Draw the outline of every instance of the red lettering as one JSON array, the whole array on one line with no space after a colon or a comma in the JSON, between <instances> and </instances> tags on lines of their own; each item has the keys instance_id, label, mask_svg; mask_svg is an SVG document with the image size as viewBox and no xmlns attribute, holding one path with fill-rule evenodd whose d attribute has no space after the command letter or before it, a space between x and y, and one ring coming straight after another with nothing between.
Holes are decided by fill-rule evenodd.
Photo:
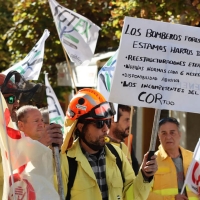
<instances>
[{"instance_id":1,"label":"red lettering","mask_svg":"<svg viewBox=\"0 0 200 200\"><path fill-rule=\"evenodd\" d=\"M192 179L193 183L197 186L198 190L199 193L200 191L200 187L199 186L200 180L200 176L198 173L196 178L195 176L195 173L199 166L199 164L200 163L196 162L193 168L192 173Z\"/></svg>"}]
</instances>

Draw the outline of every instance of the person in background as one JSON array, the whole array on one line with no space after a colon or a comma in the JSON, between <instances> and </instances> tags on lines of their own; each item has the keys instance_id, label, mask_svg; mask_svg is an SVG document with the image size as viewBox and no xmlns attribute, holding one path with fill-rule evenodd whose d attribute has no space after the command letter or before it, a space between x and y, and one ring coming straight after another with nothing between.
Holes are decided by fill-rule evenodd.
<instances>
[{"instance_id":1,"label":"person in background","mask_svg":"<svg viewBox=\"0 0 200 200\"><path fill-rule=\"evenodd\" d=\"M110 138L110 142L112 142L112 144L119 146L127 157L130 162L131 163L135 173L137 176L139 169L139 164L136 157L135 158L135 153L132 144L132 134L129 133L130 125L131 120L130 119L131 108L131 107L126 105L118 104L118 108L117 113L118 113L117 118L117 122L114 121L114 117L112 117L111 122L111 126L108 133L108 137ZM125 140L130 140L126 142L128 143L129 141L130 152L125 144Z\"/></svg>"},{"instance_id":2,"label":"person in background","mask_svg":"<svg viewBox=\"0 0 200 200\"><path fill-rule=\"evenodd\" d=\"M20 97L22 93L28 94L29 98L31 98L34 94L37 89L38 89L39 85L35 85L32 89L26 90L25 90L20 86L24 85L24 80L22 76L16 71L10 71L7 75L0 73L0 90L7 104L7 106L9 110L12 121L15 122L17 121L16 112L20 105ZM0 155L0 198L2 197L3 193L3 181L4 183L3 176L3 172L2 159Z\"/></svg>"},{"instance_id":3,"label":"person in background","mask_svg":"<svg viewBox=\"0 0 200 200\"><path fill-rule=\"evenodd\" d=\"M45 125L49 125L50 122L49 115L48 107L43 107L38 110L41 112L43 119L43 121Z\"/></svg>"},{"instance_id":4,"label":"person in background","mask_svg":"<svg viewBox=\"0 0 200 200\"><path fill-rule=\"evenodd\" d=\"M41 84L37 84L33 86L34 87L27 90L23 89L22 85L23 86L25 86L24 78L16 71L11 71L6 75L0 73L0 90L7 104L8 109L9 109L12 121L17 123L17 116L16 112L20 105L20 98L22 93L27 95L27 101L32 98L34 94L37 90ZM40 142L46 146L50 145L53 142L58 142L59 146L61 146L63 140L61 130L60 131L58 130L60 126L61 125L53 125L55 126L50 126L46 132L50 136L46 138L46 141L43 137L43 141ZM0 155L0 199L3 195L3 181L4 183L3 176L3 169L1 157ZM61 135L59 134L59 137L55 139L54 136L54 131L58 132L57 133L61 133Z\"/></svg>"},{"instance_id":5,"label":"person in background","mask_svg":"<svg viewBox=\"0 0 200 200\"><path fill-rule=\"evenodd\" d=\"M48 130L50 123L49 114L48 107L42 107L44 108L40 108L39 111L41 112L43 120L45 127L45 134L44 132L42 139L41 137L39 141L42 143L46 143L46 146L51 146L52 142L52 140L53 134L52 136L50 135L54 133L48 134L49 133Z\"/></svg>"},{"instance_id":6,"label":"person in background","mask_svg":"<svg viewBox=\"0 0 200 200\"><path fill-rule=\"evenodd\" d=\"M144 157L141 168L136 178L134 172L130 164L121 149L114 145L110 144L106 144L105 139L106 136L111 124L111 119L115 112L112 104L106 101L104 97L97 91L93 89L84 88L75 95L70 102L66 113L65 128L65 137L64 142L61 148L61 165L63 180L63 186L66 199L81 200L79 199L96 200L121 200L125 198L125 194L129 187L133 187L132 199L139 199L143 200L147 198L149 192L153 181L153 176L157 169L156 156L152 156L150 161L147 161L148 152ZM78 138L74 141L70 141L75 131ZM77 167L74 178L70 178L75 166ZM120 162L121 168L119 165Z\"/></svg>"},{"instance_id":7,"label":"person in background","mask_svg":"<svg viewBox=\"0 0 200 200\"><path fill-rule=\"evenodd\" d=\"M183 194L180 194L182 189L188 168L191 162L193 157L193 153L191 151L187 150L180 146L181 135L179 122L174 118L168 117L160 120L159 123L158 136L160 143L160 145L157 152L155 153L157 156L158 169L154 176L154 183L151 191L149 195L148 200L170 199L181 200L195 200L199 199L197 195L190 191L188 187L184 190Z\"/></svg>"},{"instance_id":8,"label":"person in background","mask_svg":"<svg viewBox=\"0 0 200 200\"><path fill-rule=\"evenodd\" d=\"M25 135L28 136L34 140L38 141L46 146L51 146L53 142L54 143L59 145L60 148L63 142L63 138L61 130L61 125L57 124L49 124L45 126L45 124L43 120L43 117L39 109L35 106L30 105L26 105L19 108L16 113L17 115L17 125L20 131L24 132Z\"/></svg>"}]
</instances>

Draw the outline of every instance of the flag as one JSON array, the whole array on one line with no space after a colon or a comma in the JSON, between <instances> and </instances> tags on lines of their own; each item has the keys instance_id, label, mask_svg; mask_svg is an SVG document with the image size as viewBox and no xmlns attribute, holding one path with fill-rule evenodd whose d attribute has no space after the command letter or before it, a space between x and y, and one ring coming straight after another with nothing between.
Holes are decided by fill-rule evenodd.
<instances>
[{"instance_id":1,"label":"flag","mask_svg":"<svg viewBox=\"0 0 200 200\"><path fill-rule=\"evenodd\" d=\"M59 124L63 127L64 127L64 114L59 102L50 84L48 80L48 75L49 74L45 73L45 79L46 93L48 106L49 114L50 123L55 123ZM62 132L64 132L64 131L62 127Z\"/></svg>"},{"instance_id":2,"label":"flag","mask_svg":"<svg viewBox=\"0 0 200 200\"><path fill-rule=\"evenodd\" d=\"M118 54L118 49L112 57L110 57L110 58L101 69L98 74L98 77L97 90L106 98L107 102L109 97L112 81L112 77L113 79L114 72L116 65L117 58Z\"/></svg>"},{"instance_id":3,"label":"flag","mask_svg":"<svg viewBox=\"0 0 200 200\"><path fill-rule=\"evenodd\" d=\"M16 129L11 119L10 114L3 96L0 92L0 144L1 152L4 174L4 187L3 200L19 200L17 199L26 200L58 200L60 199L58 194L54 188L53 181L53 164L52 151L47 147L43 145L37 141L25 136L25 135Z\"/></svg>"},{"instance_id":4,"label":"flag","mask_svg":"<svg viewBox=\"0 0 200 200\"><path fill-rule=\"evenodd\" d=\"M193 159L189 167L187 174L186 173L185 184L183 185L187 184L191 191L198 195L200 195L200 138L195 148L194 154L193 155ZM182 191L184 189L183 187Z\"/></svg>"},{"instance_id":5,"label":"flag","mask_svg":"<svg viewBox=\"0 0 200 200\"><path fill-rule=\"evenodd\" d=\"M23 75L26 80L38 80L39 75L43 64L44 51L45 43L46 39L49 37L50 33L47 29L45 29L43 34L39 41L36 44L25 58L21 61L17 63L2 73L6 75L12 70L18 71L21 75Z\"/></svg>"},{"instance_id":6,"label":"flag","mask_svg":"<svg viewBox=\"0 0 200 200\"><path fill-rule=\"evenodd\" d=\"M88 19L84 17L79 14L72 11L64 7L59 4L54 0L49 0L49 2L51 10L57 30L61 43L66 51L71 61L75 63L75 65L79 66L80 65L85 65L89 64L90 61L93 56L95 50L98 37L100 28Z\"/></svg>"},{"instance_id":7,"label":"flag","mask_svg":"<svg viewBox=\"0 0 200 200\"><path fill-rule=\"evenodd\" d=\"M114 73L114 72L116 65L117 58L118 54L118 49L112 57L110 57L110 58L101 69L98 74L97 86L97 90L104 96L107 101L109 97L111 88L112 80ZM118 118L117 111L116 114L114 116L114 121L117 122L117 116ZM116 103L113 104L115 109L116 110L118 109L118 104Z\"/></svg>"}]
</instances>

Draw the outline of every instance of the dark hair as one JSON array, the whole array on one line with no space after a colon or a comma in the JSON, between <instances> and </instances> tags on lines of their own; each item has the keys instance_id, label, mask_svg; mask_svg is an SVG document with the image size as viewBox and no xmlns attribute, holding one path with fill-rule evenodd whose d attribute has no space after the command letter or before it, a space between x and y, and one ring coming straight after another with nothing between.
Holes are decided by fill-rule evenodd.
<instances>
[{"instance_id":1,"label":"dark hair","mask_svg":"<svg viewBox=\"0 0 200 200\"><path fill-rule=\"evenodd\" d=\"M84 133L84 131L87 127L89 123L90 125L90 120L86 120L81 118L79 118L75 129L74 132L74 139L77 139L79 136L80 138L80 135L82 134L83 131ZM82 131L82 132L80 131L79 132L78 126L77 128L78 123L82 123L83 124Z\"/></svg>"},{"instance_id":2,"label":"dark hair","mask_svg":"<svg viewBox=\"0 0 200 200\"><path fill-rule=\"evenodd\" d=\"M180 125L176 118L170 117L166 117L168 118L164 118L159 121L159 129L160 127L160 126L168 122L176 124L179 129L179 125Z\"/></svg>"},{"instance_id":3,"label":"dark hair","mask_svg":"<svg viewBox=\"0 0 200 200\"><path fill-rule=\"evenodd\" d=\"M117 120L118 122L121 116L122 116L122 112L127 111L125 112L130 112L131 111L131 107L127 105L119 104L118 105L118 115Z\"/></svg>"}]
</instances>

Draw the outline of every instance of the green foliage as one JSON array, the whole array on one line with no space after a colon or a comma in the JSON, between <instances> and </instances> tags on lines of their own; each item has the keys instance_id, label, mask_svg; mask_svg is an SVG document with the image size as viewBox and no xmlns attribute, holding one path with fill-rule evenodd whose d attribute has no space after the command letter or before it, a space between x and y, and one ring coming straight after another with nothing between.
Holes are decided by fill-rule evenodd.
<instances>
[{"instance_id":1,"label":"green foliage","mask_svg":"<svg viewBox=\"0 0 200 200\"><path fill-rule=\"evenodd\" d=\"M44 64L41 70L48 73L51 84L55 86L57 77L56 63L64 61L65 59L63 51L56 29L53 19L49 4L47 0L21 0L15 7L13 20L14 24L12 28L8 31L6 36L8 40L7 44L9 48L11 55L12 64L13 64L23 59L32 48L39 39L43 33L44 29L48 29L50 31L50 35L45 44L45 53ZM62 5L67 8L76 12L92 20L96 24L100 26L103 20L107 20L110 16L110 12L108 8L103 5L107 2L104 0L96 2L90 0L86 1L67 0L69 1L57 1ZM96 50L99 51L107 49L108 41L105 40L105 36L100 36Z\"/></svg>"},{"instance_id":2,"label":"green foliage","mask_svg":"<svg viewBox=\"0 0 200 200\"><path fill-rule=\"evenodd\" d=\"M10 61L10 54L8 50L8 48L6 44L6 40L3 39L3 37L7 30L12 27L12 21L13 3L15 1L11 0L0 0L0 36L0 71L3 70L1 71L5 70L8 66Z\"/></svg>"},{"instance_id":3,"label":"green foliage","mask_svg":"<svg viewBox=\"0 0 200 200\"><path fill-rule=\"evenodd\" d=\"M121 30L123 25L123 21L125 16L129 16L148 19L162 21L166 22L179 23L194 26L199 25L200 17L199 12L200 14L200 4L198 0L128 0L114 0L110 2L110 6L112 7L111 12L112 17L108 21L104 23L103 30L106 33L110 33L110 35L115 35L118 40L121 35Z\"/></svg>"},{"instance_id":4,"label":"green foliage","mask_svg":"<svg viewBox=\"0 0 200 200\"><path fill-rule=\"evenodd\" d=\"M51 85L56 86L57 74L56 63L61 62L65 60L64 54L58 36L49 5L48 0L17 0L13 11L13 0L0 0L1 4L0 11L1 15L0 19L0 37L7 31L5 39L0 41L0 62L1 66L8 67L8 63L13 64L23 59L39 39L43 33L44 29L48 29L50 32L50 37L46 40L44 64L41 72L48 72ZM180 23L190 25L195 25L199 24L200 18L199 14L200 4L198 0L117 0L57 0L61 5L86 17L102 28L97 44L96 52L106 51L110 47L114 48L118 47L120 37L123 24L124 16L130 16L162 21L169 22ZM40 76L40 82L43 81L42 76ZM13 15L13 25L11 20Z\"/></svg>"}]
</instances>

